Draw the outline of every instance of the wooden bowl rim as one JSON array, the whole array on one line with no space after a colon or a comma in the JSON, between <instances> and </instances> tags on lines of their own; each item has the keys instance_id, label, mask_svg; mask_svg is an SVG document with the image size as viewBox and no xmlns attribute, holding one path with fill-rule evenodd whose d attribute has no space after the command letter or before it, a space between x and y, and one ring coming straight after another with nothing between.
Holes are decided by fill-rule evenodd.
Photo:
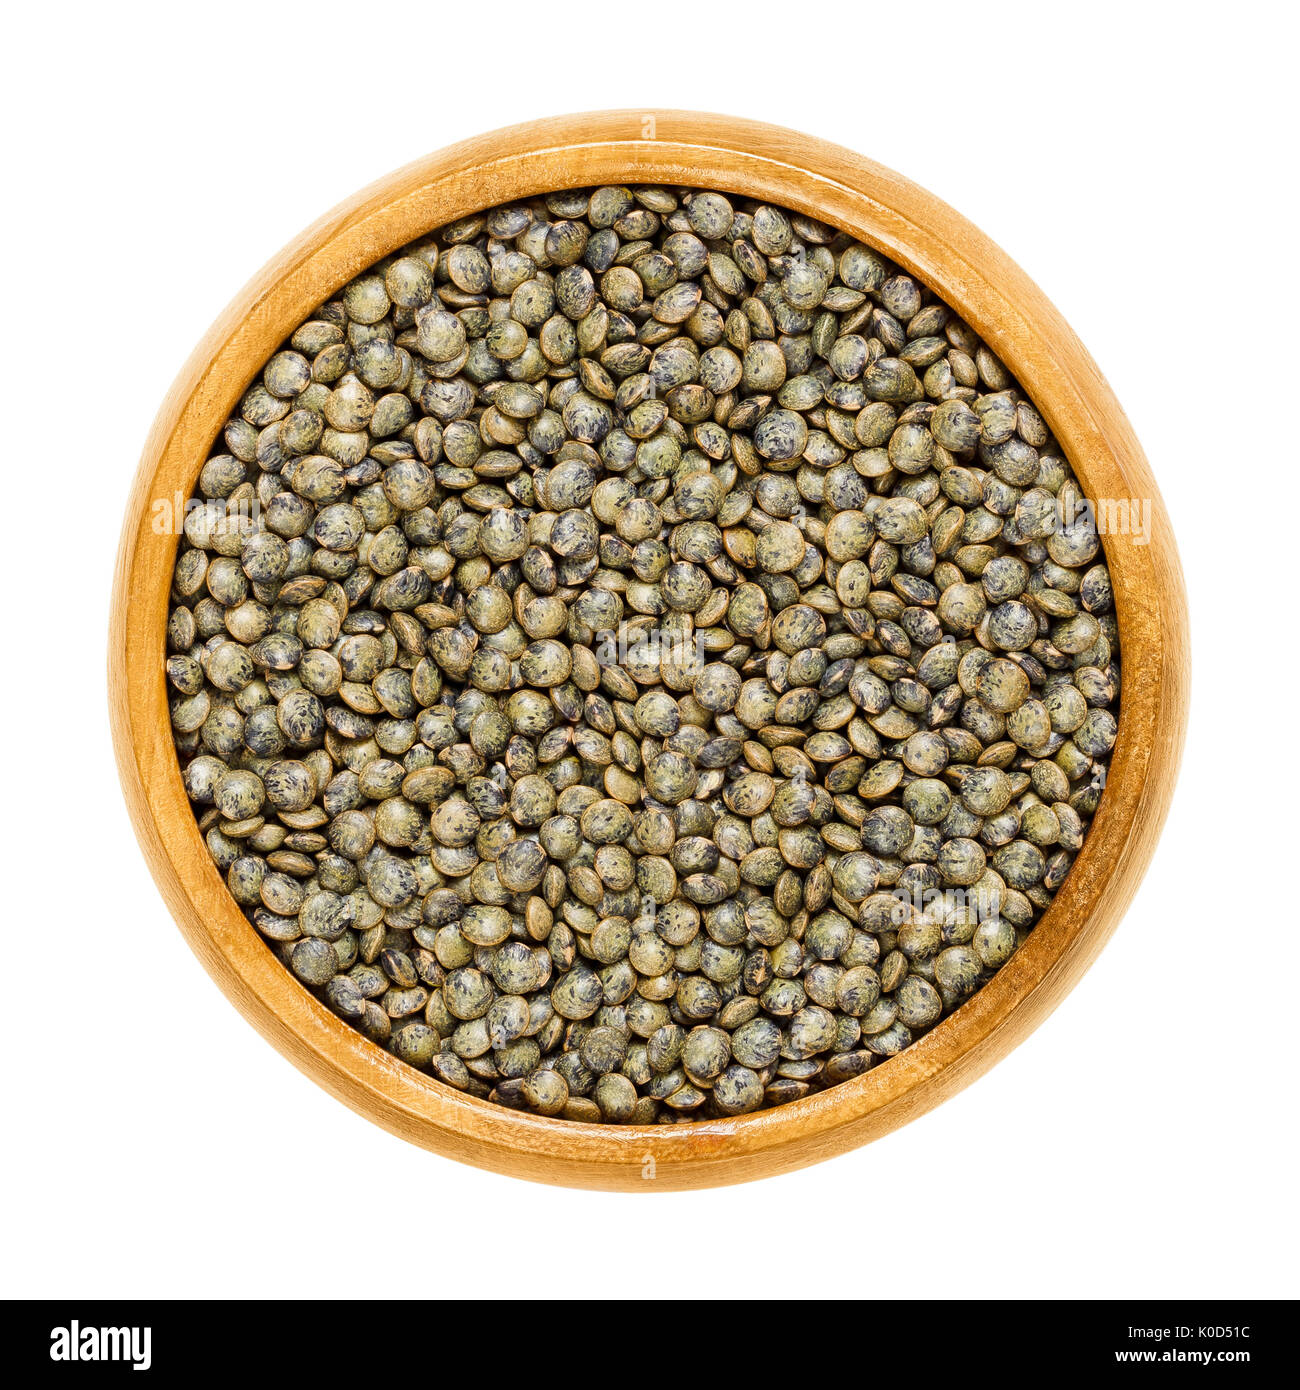
<instances>
[{"instance_id":1,"label":"wooden bowl rim","mask_svg":"<svg viewBox=\"0 0 1300 1390\"><path fill-rule=\"evenodd\" d=\"M1175 541L1142 449L1105 380L1052 304L1002 250L940 200L888 169L836 145L767 124L703 113L609 111L520 124L450 146L382 178L320 219L267 264L233 300L192 354L164 402L144 449L128 506L115 575L109 662L110 711L119 769L133 824L152 872L187 941L230 1000L289 1060L349 1106L399 1136L456 1159L528 1179L580 1186L657 1191L743 1181L817 1161L877 1137L931 1108L976 1078L1030 1034L1083 974L1111 934L1146 868L1173 792L1185 727L1188 673L1185 598ZM1115 592L1123 659L1119 734L1102 803L1068 878L1028 940L987 986L909 1049L864 1076L791 1104L740 1118L648 1127L588 1125L533 1116L465 1095L401 1063L339 1019L295 981L240 912L208 855L184 791L171 739L162 653L176 534L155 532L158 503L187 499L213 440L264 361L314 308L383 255L459 217L522 196L607 183L694 185L773 202L849 231L908 269L958 311L1001 358L1047 419L1089 497L1150 500L1150 544L1109 536L1103 542Z\"/></svg>"}]
</instances>

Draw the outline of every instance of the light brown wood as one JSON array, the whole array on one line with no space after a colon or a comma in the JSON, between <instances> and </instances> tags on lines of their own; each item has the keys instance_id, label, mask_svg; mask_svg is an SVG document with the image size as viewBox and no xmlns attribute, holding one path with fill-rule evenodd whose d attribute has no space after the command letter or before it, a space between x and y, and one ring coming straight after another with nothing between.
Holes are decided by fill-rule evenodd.
<instances>
[{"instance_id":1,"label":"light brown wood","mask_svg":"<svg viewBox=\"0 0 1300 1390\"><path fill-rule=\"evenodd\" d=\"M784 129L720 116L680 112L604 112L516 126L455 145L389 175L325 216L271 261L238 295L196 349L165 400L146 445L129 503L116 570L109 662L111 712L119 768L130 813L152 872L188 942L233 1003L292 1062L345 1103L403 1138L457 1159L536 1181L654 1192L743 1181L809 1164L869 1141L927 1111L972 1081L1027 1037L1082 976L1113 931L1147 867L1172 795L1184 738L1189 676L1185 594L1175 543L1156 485L1133 431L1100 372L1048 299L1004 253L949 207L897 174L842 148ZM958 310L997 352L1045 415L1090 498L1151 499L1153 534L1145 546L1122 534L1104 539L1120 624L1123 673L1119 735L1101 808L1067 881L1025 945L982 991L904 1053L857 1079L787 1106L736 1119L644 1128L581 1125L522 1114L459 1093L401 1064L331 1013L293 980L242 915L207 854L185 794L171 740L162 658L176 536L152 531L151 501L189 495L214 438L264 361L313 309L374 260L452 219L523 195L614 182L700 185L777 203L846 229L905 266Z\"/></svg>"}]
</instances>

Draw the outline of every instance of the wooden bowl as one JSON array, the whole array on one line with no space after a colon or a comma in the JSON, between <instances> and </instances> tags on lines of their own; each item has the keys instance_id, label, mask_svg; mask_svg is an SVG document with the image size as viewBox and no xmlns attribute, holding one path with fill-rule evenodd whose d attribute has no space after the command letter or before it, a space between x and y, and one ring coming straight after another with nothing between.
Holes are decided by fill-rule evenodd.
<instances>
[{"instance_id":1,"label":"wooden bowl","mask_svg":"<svg viewBox=\"0 0 1300 1390\"><path fill-rule=\"evenodd\" d=\"M231 1001L293 1063L349 1106L396 1134L447 1156L528 1179L599 1188L650 1191L739 1182L800 1167L869 1141L920 1115L972 1081L1029 1035L1075 984L1109 938L1148 864L1172 794L1184 736L1189 674L1184 587L1175 544L1153 477L1128 421L1096 366L1046 297L1000 249L941 201L891 171L845 149L774 126L687 112L606 112L519 125L454 145L385 177L318 221L271 261L232 302L195 350L167 397L149 436L131 494L117 563L110 646L110 699L116 751L127 804L151 870L187 941ZM459 1093L403 1064L337 1017L298 984L245 919L208 855L184 790L171 737L162 655L177 536L154 532L152 502L189 497L215 437L263 363L305 317L363 269L406 243L463 215L524 196L579 186L636 182L704 186L802 211L853 234L907 268L957 310L999 355L1043 413L1089 498L1151 500L1150 543L1117 534L1104 538L1121 635L1122 682L1119 730L1106 789L1084 848L1049 909L1011 961L967 1003L904 1052L862 1076L792 1104L743 1117L645 1128L590 1125L532 1116Z\"/></svg>"}]
</instances>

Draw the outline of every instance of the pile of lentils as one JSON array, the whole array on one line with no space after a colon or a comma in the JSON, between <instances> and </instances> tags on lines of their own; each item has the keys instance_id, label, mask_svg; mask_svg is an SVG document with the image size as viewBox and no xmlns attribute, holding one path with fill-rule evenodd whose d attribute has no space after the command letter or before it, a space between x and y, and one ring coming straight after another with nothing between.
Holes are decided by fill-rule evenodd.
<instances>
[{"instance_id":1,"label":"pile of lentils","mask_svg":"<svg viewBox=\"0 0 1300 1390\"><path fill-rule=\"evenodd\" d=\"M1102 795L1120 681L1111 589L1091 511L1040 414L972 329L916 280L846 234L778 208L691 189L600 187L505 206L461 220L366 271L300 326L252 385L201 472L176 563L166 657L176 749L210 854L255 927L301 983L377 1045L458 1090L551 1117L640 1124L739 1114L795 1100L886 1063L986 983L1023 941L1064 880Z\"/></svg>"}]
</instances>

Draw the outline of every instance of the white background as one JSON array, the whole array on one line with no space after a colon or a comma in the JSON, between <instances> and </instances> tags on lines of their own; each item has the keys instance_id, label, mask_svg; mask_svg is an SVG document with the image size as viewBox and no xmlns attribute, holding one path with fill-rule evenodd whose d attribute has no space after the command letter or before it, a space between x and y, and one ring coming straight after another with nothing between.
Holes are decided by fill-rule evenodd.
<instances>
[{"instance_id":1,"label":"white background","mask_svg":"<svg viewBox=\"0 0 1300 1390\"><path fill-rule=\"evenodd\" d=\"M1295 32L1282 4L977 4L640 5L225 4L20 6L6 20L3 380L2 752L4 1127L3 1293L21 1295L358 1295L356 1257L408 1211L429 1258L403 1262L404 1291L499 1297L503 1248L544 1250L551 1288L592 1291L591 1270L636 1269L606 1291L714 1296L722 1259L732 1295L752 1269L765 1296L868 1296L916 1277L923 1297L1295 1295L1296 995L1296 565ZM646 1198L546 1189L476 1171L416 1150L363 1121L300 1075L241 1020L187 950L144 867L123 808L110 750L103 678L111 567L128 486L153 413L190 349L228 299L288 238L359 186L432 148L518 120L606 106L716 109L798 128L862 151L947 199L1001 244L1053 298L1102 367L1145 444L1174 521L1190 585L1197 689L1182 781L1157 857L1123 925L1095 968L1029 1042L957 1099L869 1148L759 1186Z\"/></svg>"}]
</instances>

